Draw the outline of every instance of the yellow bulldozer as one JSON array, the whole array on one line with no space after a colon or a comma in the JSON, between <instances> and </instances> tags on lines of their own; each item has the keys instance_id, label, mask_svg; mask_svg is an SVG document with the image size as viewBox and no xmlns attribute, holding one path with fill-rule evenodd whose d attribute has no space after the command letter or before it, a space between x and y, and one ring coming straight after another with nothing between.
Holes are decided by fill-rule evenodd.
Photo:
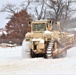
<instances>
[{"instance_id":1,"label":"yellow bulldozer","mask_svg":"<svg viewBox=\"0 0 76 75\"><path fill-rule=\"evenodd\" d=\"M65 57L67 54L67 50L72 47L73 47L74 43L74 34L66 32L64 32L61 30L60 23L59 21L56 22L52 20L37 20L39 21L35 21L29 22L29 26L31 27L31 32L26 33L24 41L25 39L26 42L30 42L29 45L30 55L32 58L40 56L42 56L46 58L52 58Z\"/></svg>"}]
</instances>

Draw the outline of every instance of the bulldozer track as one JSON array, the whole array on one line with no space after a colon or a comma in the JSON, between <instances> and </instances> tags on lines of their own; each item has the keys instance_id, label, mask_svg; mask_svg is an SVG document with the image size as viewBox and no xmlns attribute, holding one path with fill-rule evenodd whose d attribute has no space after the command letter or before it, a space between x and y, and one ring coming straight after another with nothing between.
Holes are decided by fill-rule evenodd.
<instances>
[{"instance_id":1,"label":"bulldozer track","mask_svg":"<svg viewBox=\"0 0 76 75\"><path fill-rule=\"evenodd\" d=\"M54 44L52 40L51 42L49 42L46 52L46 57L48 58L52 58L52 54L53 44Z\"/></svg>"},{"instance_id":2,"label":"bulldozer track","mask_svg":"<svg viewBox=\"0 0 76 75\"><path fill-rule=\"evenodd\" d=\"M55 58L57 57L53 56L53 51L55 50L54 46L55 42L58 44L57 48L55 49L60 49L62 51L58 51L60 52L55 55L57 56L63 52L68 51L66 50L70 47L69 46L65 47L59 43L59 42L55 40L55 41L50 41L48 44L46 51L46 56L49 60L51 58Z\"/></svg>"}]
</instances>

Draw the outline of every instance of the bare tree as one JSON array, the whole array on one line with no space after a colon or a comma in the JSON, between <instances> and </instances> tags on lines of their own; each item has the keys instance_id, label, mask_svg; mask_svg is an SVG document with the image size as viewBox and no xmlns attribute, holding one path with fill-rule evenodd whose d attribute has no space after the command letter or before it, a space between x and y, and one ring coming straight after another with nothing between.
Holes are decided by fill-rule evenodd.
<instances>
[{"instance_id":1,"label":"bare tree","mask_svg":"<svg viewBox=\"0 0 76 75\"><path fill-rule=\"evenodd\" d=\"M47 4L47 9L49 9L49 11L47 13L49 12L49 16L55 18L56 20L60 20L61 18L64 19L62 18L66 19L70 17L70 15L69 17L70 13L74 12L75 9L72 9L71 6L73 2L72 0L48 0L47 2L45 1L46 6Z\"/></svg>"},{"instance_id":2,"label":"bare tree","mask_svg":"<svg viewBox=\"0 0 76 75\"><path fill-rule=\"evenodd\" d=\"M4 6L3 7L1 10L1 12L7 12L13 14L14 14L18 11L18 7L16 7L16 5L8 3L9 4L7 4Z\"/></svg>"},{"instance_id":3,"label":"bare tree","mask_svg":"<svg viewBox=\"0 0 76 75\"><path fill-rule=\"evenodd\" d=\"M45 5L44 0L26 0L22 3L21 4L22 8L25 9L30 12L31 16L33 16L33 19L38 19L36 20L45 19L45 14L46 16L45 12L46 14L46 9Z\"/></svg>"},{"instance_id":4,"label":"bare tree","mask_svg":"<svg viewBox=\"0 0 76 75\"><path fill-rule=\"evenodd\" d=\"M16 14L17 13L22 10L27 10L29 5L30 5L31 0L30 2L30 0L27 0L23 2L19 5L21 6L16 6L15 4L9 3L5 4L0 11L1 12L7 12L8 14L7 20L8 19L10 19L12 15Z\"/></svg>"},{"instance_id":5,"label":"bare tree","mask_svg":"<svg viewBox=\"0 0 76 75\"><path fill-rule=\"evenodd\" d=\"M71 8L71 6L73 3L73 1L71 0L26 0L28 1L24 1L28 3L24 6L28 7L27 10L29 9L30 13L35 17L33 18L40 20L41 19L54 18L57 20L63 19L67 19L71 17L71 13L75 11L75 9Z\"/></svg>"},{"instance_id":6,"label":"bare tree","mask_svg":"<svg viewBox=\"0 0 76 75\"><path fill-rule=\"evenodd\" d=\"M70 19L68 18L72 17L73 13L75 13L76 9L76 8L74 8L70 7L74 4L72 3L76 3L72 0L67 0L65 4L64 11L64 18L66 19Z\"/></svg>"},{"instance_id":7,"label":"bare tree","mask_svg":"<svg viewBox=\"0 0 76 75\"><path fill-rule=\"evenodd\" d=\"M7 12L8 14L7 20L8 19L10 19L12 15L16 14L18 12L19 8L17 7L16 6L16 5L9 3L5 5L5 7L4 5L0 11L1 12Z\"/></svg>"},{"instance_id":8,"label":"bare tree","mask_svg":"<svg viewBox=\"0 0 76 75\"><path fill-rule=\"evenodd\" d=\"M23 1L20 5L22 10L23 9L28 10L29 8L30 3L31 5L32 0L27 0Z\"/></svg>"},{"instance_id":9,"label":"bare tree","mask_svg":"<svg viewBox=\"0 0 76 75\"><path fill-rule=\"evenodd\" d=\"M36 5L35 9L35 12L37 16L37 18L38 20L46 18L45 17L46 8L44 8L44 0L42 0L41 5L40 3L41 7L40 5L40 11L36 8L38 8Z\"/></svg>"},{"instance_id":10,"label":"bare tree","mask_svg":"<svg viewBox=\"0 0 76 75\"><path fill-rule=\"evenodd\" d=\"M67 18L71 17L72 13L75 12L75 9L71 8L71 4L72 5L74 1L72 0L26 0L21 3L19 9L16 5L12 4L9 3L7 4L2 8L1 12L5 12L10 13L9 16L14 15L14 14L18 12L22 9L27 10L34 20L38 19L39 21L41 19L54 18L57 20L64 19L69 19ZM9 17L7 18L11 19Z\"/></svg>"}]
</instances>

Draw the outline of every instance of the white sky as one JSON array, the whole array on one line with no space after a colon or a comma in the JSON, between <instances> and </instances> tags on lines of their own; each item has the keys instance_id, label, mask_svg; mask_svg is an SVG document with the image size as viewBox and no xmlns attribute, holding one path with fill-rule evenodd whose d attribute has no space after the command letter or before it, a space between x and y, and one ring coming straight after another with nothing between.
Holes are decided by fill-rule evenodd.
<instances>
[{"instance_id":1,"label":"white sky","mask_svg":"<svg viewBox=\"0 0 76 75\"><path fill-rule=\"evenodd\" d=\"M21 1L22 2L26 0L0 0L0 10L3 6L4 5L8 3L17 4L15 5L20 5ZM4 28L6 24L7 22L8 24L8 20L6 18L8 15L8 13L0 13L0 28ZM75 7L76 9L76 5L75 3L73 7ZM73 17L76 17L75 12L74 14L75 16Z\"/></svg>"}]
</instances>

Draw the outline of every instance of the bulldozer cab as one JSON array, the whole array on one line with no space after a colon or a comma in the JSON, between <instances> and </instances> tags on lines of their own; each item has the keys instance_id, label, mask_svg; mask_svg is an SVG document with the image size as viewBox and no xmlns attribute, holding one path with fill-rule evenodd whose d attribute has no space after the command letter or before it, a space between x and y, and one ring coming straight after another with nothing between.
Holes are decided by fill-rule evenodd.
<instances>
[{"instance_id":1,"label":"bulldozer cab","mask_svg":"<svg viewBox=\"0 0 76 75\"><path fill-rule=\"evenodd\" d=\"M32 26L32 31L45 31L46 29L46 23L33 23Z\"/></svg>"},{"instance_id":2,"label":"bulldozer cab","mask_svg":"<svg viewBox=\"0 0 76 75\"><path fill-rule=\"evenodd\" d=\"M53 21L49 21L47 20L45 21L40 21L30 22L29 25L31 27L31 31L34 32L42 32L48 30L50 31L55 30L60 31L60 22L57 22L57 23Z\"/></svg>"}]
</instances>

